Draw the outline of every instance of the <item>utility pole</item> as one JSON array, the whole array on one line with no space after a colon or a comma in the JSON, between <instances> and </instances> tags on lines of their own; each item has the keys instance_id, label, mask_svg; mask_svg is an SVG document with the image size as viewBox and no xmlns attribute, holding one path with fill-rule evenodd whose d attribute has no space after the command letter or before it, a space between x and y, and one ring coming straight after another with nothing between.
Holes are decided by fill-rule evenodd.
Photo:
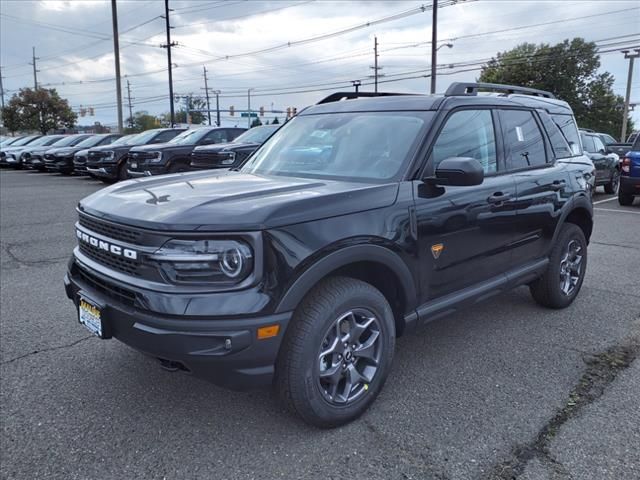
<instances>
[{"instance_id":1,"label":"utility pole","mask_svg":"<svg viewBox=\"0 0 640 480\"><path fill-rule=\"evenodd\" d=\"M210 103L209 92L207 75L207 71L206 66L203 66L203 71L205 87L204 89L205 91L207 108L208 124L210 127L211 125L211 120Z\"/></svg>"},{"instance_id":2,"label":"utility pole","mask_svg":"<svg viewBox=\"0 0 640 480\"><path fill-rule=\"evenodd\" d=\"M116 78L117 111L118 127L118 132L122 133L123 127L122 100L121 81L119 46L119 37L118 28L117 9L116 0L111 0L112 12L113 37L114 45L115 70Z\"/></svg>"},{"instance_id":3,"label":"utility pole","mask_svg":"<svg viewBox=\"0 0 640 480\"><path fill-rule=\"evenodd\" d=\"M1 66L0 68L0 108L4 109L5 105L4 100L4 92L2 80L3 79L1 70Z\"/></svg>"},{"instance_id":4,"label":"utility pole","mask_svg":"<svg viewBox=\"0 0 640 480\"><path fill-rule=\"evenodd\" d=\"M432 36L431 59L431 76L430 93L435 95L436 89L436 77L437 55L437 16L438 4L437 0L433 0L432 13Z\"/></svg>"},{"instance_id":5,"label":"utility pole","mask_svg":"<svg viewBox=\"0 0 640 480\"><path fill-rule=\"evenodd\" d=\"M379 71L381 67L378 67L378 44L377 37L378 36L374 37L374 65L375 66L371 67L374 71L374 92L377 93L378 91L378 71Z\"/></svg>"},{"instance_id":6,"label":"utility pole","mask_svg":"<svg viewBox=\"0 0 640 480\"><path fill-rule=\"evenodd\" d=\"M127 80L128 103L128 107L130 116L129 119L129 127L133 129L133 121L132 104L131 100L132 100L131 96L130 83L128 79Z\"/></svg>"},{"instance_id":7,"label":"utility pole","mask_svg":"<svg viewBox=\"0 0 640 480\"><path fill-rule=\"evenodd\" d=\"M247 96L248 100L248 128L251 128L251 114L250 97L250 93L252 89L251 87L250 89L249 87Z\"/></svg>"},{"instance_id":8,"label":"utility pole","mask_svg":"<svg viewBox=\"0 0 640 480\"><path fill-rule=\"evenodd\" d=\"M640 49L635 49L634 52L636 53L631 53L627 50L622 51L625 59L629 59L629 66L627 83L624 107L623 112L623 118L621 136L621 143L624 143L626 139L627 127L630 99L632 80L633 74L634 62L635 58L640 57Z\"/></svg>"},{"instance_id":9,"label":"utility pole","mask_svg":"<svg viewBox=\"0 0 640 480\"><path fill-rule=\"evenodd\" d=\"M39 57L36 57L35 52L35 47L32 47L32 63L29 64L33 66L34 87L34 91L38 89L37 74L38 70L37 69L36 61L39 60Z\"/></svg>"},{"instance_id":10,"label":"utility pole","mask_svg":"<svg viewBox=\"0 0 640 480\"><path fill-rule=\"evenodd\" d=\"M221 92L220 90L216 90L213 92L216 96L216 124L219 128L221 125L220 113L219 100L219 96Z\"/></svg>"},{"instance_id":11,"label":"utility pole","mask_svg":"<svg viewBox=\"0 0 640 480\"><path fill-rule=\"evenodd\" d=\"M170 111L170 125L172 128L175 124L175 116L173 98L172 66L171 53L171 47L177 45L174 41L174 43L171 42L170 32L171 26L170 27L169 12L171 11L169 8L169 0L165 0L165 13L164 17L166 26L166 33L167 41L166 45L162 45L163 48L167 48L168 75L169 83Z\"/></svg>"}]
</instances>

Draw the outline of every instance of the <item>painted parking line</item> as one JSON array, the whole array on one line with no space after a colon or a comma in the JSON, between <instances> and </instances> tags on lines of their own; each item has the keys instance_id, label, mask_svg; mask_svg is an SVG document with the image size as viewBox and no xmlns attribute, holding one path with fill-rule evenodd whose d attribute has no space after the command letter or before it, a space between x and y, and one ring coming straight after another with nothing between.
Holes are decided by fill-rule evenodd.
<instances>
[{"instance_id":1,"label":"painted parking line","mask_svg":"<svg viewBox=\"0 0 640 480\"><path fill-rule=\"evenodd\" d=\"M601 200L599 200L592 203L595 205L611 201L616 200L617 200L617 197L614 196L614 197L609 198Z\"/></svg>"},{"instance_id":2,"label":"painted parking line","mask_svg":"<svg viewBox=\"0 0 640 480\"><path fill-rule=\"evenodd\" d=\"M597 211L602 211L620 213L624 213L640 215L640 211L636 212L636 211L623 210L613 209L603 208L597 207L593 209Z\"/></svg>"}]
</instances>

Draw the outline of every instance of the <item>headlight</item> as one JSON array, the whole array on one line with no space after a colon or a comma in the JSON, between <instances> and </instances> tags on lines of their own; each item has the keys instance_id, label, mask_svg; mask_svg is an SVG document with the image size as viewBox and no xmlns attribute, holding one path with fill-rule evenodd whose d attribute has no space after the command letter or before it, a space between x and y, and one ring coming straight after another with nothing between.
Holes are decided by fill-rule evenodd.
<instances>
[{"instance_id":1,"label":"headlight","mask_svg":"<svg viewBox=\"0 0 640 480\"><path fill-rule=\"evenodd\" d=\"M150 152L150 155L152 155L149 160L152 162L158 162L162 160L162 152Z\"/></svg>"},{"instance_id":2,"label":"headlight","mask_svg":"<svg viewBox=\"0 0 640 480\"><path fill-rule=\"evenodd\" d=\"M167 242L149 258L153 261L157 262L162 271L170 281L180 284L202 284L235 285L246 279L253 270L253 253L249 245L241 241L231 240L202 240L192 241L175 239Z\"/></svg>"},{"instance_id":3,"label":"headlight","mask_svg":"<svg viewBox=\"0 0 640 480\"><path fill-rule=\"evenodd\" d=\"M115 155L115 152L113 151L105 151L104 154L103 159L106 160L110 160L114 159Z\"/></svg>"},{"instance_id":4,"label":"headlight","mask_svg":"<svg viewBox=\"0 0 640 480\"><path fill-rule=\"evenodd\" d=\"M229 166L234 164L236 155L235 152L225 152L226 158L224 158L220 161L220 165Z\"/></svg>"}]
</instances>

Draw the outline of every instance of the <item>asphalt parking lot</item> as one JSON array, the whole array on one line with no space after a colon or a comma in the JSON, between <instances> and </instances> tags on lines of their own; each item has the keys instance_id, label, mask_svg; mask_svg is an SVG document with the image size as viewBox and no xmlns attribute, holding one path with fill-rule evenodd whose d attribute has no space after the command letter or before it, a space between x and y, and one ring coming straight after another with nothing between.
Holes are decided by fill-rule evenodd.
<instances>
[{"instance_id":1,"label":"asphalt parking lot","mask_svg":"<svg viewBox=\"0 0 640 480\"><path fill-rule=\"evenodd\" d=\"M62 279L74 242L75 205L79 199L104 185L86 178L6 170L0 172L1 292L0 303L1 479L112 479L117 478L202 479L480 479L503 478L544 479L640 479L640 360L634 360L640 348L640 200L631 207L620 207L614 198L600 194L596 197L595 229L589 249L588 273L581 294L569 309L551 312L536 305L525 288L495 298L470 311L432 322L414 336L399 339L393 371L380 398L360 420L332 432L313 429L282 411L271 392L232 393L183 374L162 371L158 364L116 341L97 340L77 323L75 309L64 293Z\"/></svg>"}]
</instances>

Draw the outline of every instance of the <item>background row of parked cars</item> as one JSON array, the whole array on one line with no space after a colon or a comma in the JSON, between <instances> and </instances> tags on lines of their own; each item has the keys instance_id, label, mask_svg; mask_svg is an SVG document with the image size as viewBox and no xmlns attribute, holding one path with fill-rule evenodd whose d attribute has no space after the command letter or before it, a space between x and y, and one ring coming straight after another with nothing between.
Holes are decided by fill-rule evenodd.
<instances>
[{"instance_id":1,"label":"background row of parked cars","mask_svg":"<svg viewBox=\"0 0 640 480\"><path fill-rule=\"evenodd\" d=\"M19 169L29 169L67 174L90 175L107 183L128 178L188 171L198 169L231 168L237 166L262 144L281 125L265 125L250 129L218 127L203 127L191 129L177 128L167 128L153 129L132 135L109 134L37 135L7 138L0 143L0 166L8 166Z\"/></svg>"},{"instance_id":2,"label":"background row of parked cars","mask_svg":"<svg viewBox=\"0 0 640 480\"><path fill-rule=\"evenodd\" d=\"M239 165L278 129L281 125L266 125L249 129L233 127L165 128L153 129L130 135L110 134L38 135L8 138L0 143L0 166L9 166L19 169L30 169L68 174L89 175L107 183L130 178L201 169L233 168ZM621 205L633 204L633 196L638 194L633 186L630 192L626 185L620 185L621 179L631 167L632 147L638 136L637 132L631 134L626 143L618 143L609 135L582 128L580 132L583 149L593 162L596 169L596 186L603 186L606 193L613 194L617 192Z\"/></svg>"}]
</instances>

